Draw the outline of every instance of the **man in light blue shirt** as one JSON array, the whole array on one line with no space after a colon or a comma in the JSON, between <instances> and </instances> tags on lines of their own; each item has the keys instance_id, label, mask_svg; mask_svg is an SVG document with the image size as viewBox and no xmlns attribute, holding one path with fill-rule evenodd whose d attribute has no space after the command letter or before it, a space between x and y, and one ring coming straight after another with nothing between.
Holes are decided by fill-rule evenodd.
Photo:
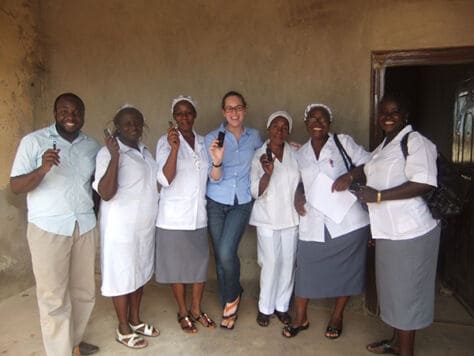
<instances>
[{"instance_id":1,"label":"man in light blue shirt","mask_svg":"<svg viewBox=\"0 0 474 356\"><path fill-rule=\"evenodd\" d=\"M57 98L54 105L55 124L29 134L21 140L12 168L10 182L13 193L27 193L28 220L27 237L32 259L33 270L35 277L43 340L47 355L91 354L99 349L95 346L81 342L84 332L95 302L94 262L95 258L96 219L93 208L91 181L95 167L95 159L99 146L96 141L81 132L84 121L84 103L76 94L64 93Z\"/></svg>"}]
</instances>

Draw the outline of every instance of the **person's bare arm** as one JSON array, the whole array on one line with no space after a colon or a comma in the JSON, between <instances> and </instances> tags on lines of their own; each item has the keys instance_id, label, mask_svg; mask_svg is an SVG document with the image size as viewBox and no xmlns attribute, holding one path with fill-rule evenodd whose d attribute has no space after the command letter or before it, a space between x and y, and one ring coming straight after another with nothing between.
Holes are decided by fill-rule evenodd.
<instances>
[{"instance_id":1,"label":"person's bare arm","mask_svg":"<svg viewBox=\"0 0 474 356\"><path fill-rule=\"evenodd\" d=\"M117 191L118 187L118 180L119 158L119 146L117 142L115 137L110 136L105 139L106 141L106 145L111 155L111 159L105 173L101 178L98 185L98 192L101 197L105 202L113 198Z\"/></svg>"},{"instance_id":2,"label":"person's bare arm","mask_svg":"<svg viewBox=\"0 0 474 356\"><path fill-rule=\"evenodd\" d=\"M10 186L13 193L18 194L23 193L27 193L33 190L41 183L43 179L46 175L51 169L53 165L58 166L60 162L59 153L59 149L49 149L45 151L42 157L42 162L41 166L29 173L22 175L10 178Z\"/></svg>"}]
</instances>

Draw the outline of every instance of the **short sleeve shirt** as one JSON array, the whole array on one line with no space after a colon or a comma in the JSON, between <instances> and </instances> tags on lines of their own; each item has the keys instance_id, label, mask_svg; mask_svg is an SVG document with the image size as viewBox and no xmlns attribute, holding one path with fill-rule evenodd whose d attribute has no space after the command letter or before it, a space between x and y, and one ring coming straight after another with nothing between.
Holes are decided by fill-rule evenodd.
<instances>
[{"instance_id":1,"label":"short sleeve shirt","mask_svg":"<svg viewBox=\"0 0 474 356\"><path fill-rule=\"evenodd\" d=\"M327 228L332 238L336 238L368 225L369 221L368 215L360 205L356 201L339 224L333 221L309 203L305 203L306 215L300 217L299 234L299 240L310 241L324 242L324 229ZM343 174L347 172L342 156L334 140L333 134L330 134L326 143L323 147L317 159L311 144L311 140L301 147L297 154L298 166L300 171L305 192L309 192L319 173L322 173L334 180ZM358 145L350 136L342 134L338 134L339 140L351 159L354 165L358 166L363 164L369 160L369 154L362 146Z\"/></svg>"},{"instance_id":2,"label":"short sleeve shirt","mask_svg":"<svg viewBox=\"0 0 474 356\"><path fill-rule=\"evenodd\" d=\"M47 149L53 148L54 143L59 150L60 164L52 167L38 186L27 194L28 222L32 223L44 230L56 234L67 236L72 236L77 221L81 235L95 228L96 220L93 209L92 190L91 183L95 167L95 160L99 147L97 141L81 132L77 138L71 143L60 136L54 124L48 127L38 130L27 135L22 139L18 148L11 172L11 177L21 176L30 173L42 165L42 156Z\"/></svg>"},{"instance_id":3,"label":"short sleeve shirt","mask_svg":"<svg viewBox=\"0 0 474 356\"><path fill-rule=\"evenodd\" d=\"M436 163L437 153L436 146L426 138L417 132L411 132L407 143L408 149L408 156L404 157L401 147L401 140L408 132L412 131L412 127L408 124L398 135L385 145L385 140L372 152L370 161L364 166L364 171L367 178L367 185L377 190L389 189L400 185L408 181L426 184L436 187L437 183L437 168ZM432 216L423 198L419 196L414 198L385 201L368 204L371 223L372 238L381 238L395 240L411 239L422 235L428 232L436 226L437 222Z\"/></svg>"}]
</instances>

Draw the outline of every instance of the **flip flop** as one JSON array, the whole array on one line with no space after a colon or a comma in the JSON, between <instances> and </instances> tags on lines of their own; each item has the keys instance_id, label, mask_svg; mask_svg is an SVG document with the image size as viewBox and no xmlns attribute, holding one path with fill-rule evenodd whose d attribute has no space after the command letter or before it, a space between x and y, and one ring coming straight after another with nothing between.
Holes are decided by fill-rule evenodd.
<instances>
[{"instance_id":1,"label":"flip flop","mask_svg":"<svg viewBox=\"0 0 474 356\"><path fill-rule=\"evenodd\" d=\"M241 301L241 298L243 293L243 289L242 288L239 295L233 302L224 304L224 311L225 313L225 308L227 304L232 304L237 303L234 313L231 314L226 316L227 315L222 315L222 319L220 325L220 327L228 330L233 330L235 325L235 323L238 317L237 313L238 313Z\"/></svg>"},{"instance_id":2,"label":"flip flop","mask_svg":"<svg viewBox=\"0 0 474 356\"><path fill-rule=\"evenodd\" d=\"M235 323L238 318L238 315L236 314L231 314L233 315L226 316L222 316L222 320L220 324L220 327L227 330L233 330L235 326ZM226 320L227 324L222 323Z\"/></svg>"},{"instance_id":3,"label":"flip flop","mask_svg":"<svg viewBox=\"0 0 474 356\"><path fill-rule=\"evenodd\" d=\"M377 354L390 354L399 355L399 351L398 353L395 349L394 350L390 343L390 340L380 340L382 341L375 342L370 344L366 346L366 349L370 352ZM381 350L376 352L375 348L381 348Z\"/></svg>"},{"instance_id":4,"label":"flip flop","mask_svg":"<svg viewBox=\"0 0 474 356\"><path fill-rule=\"evenodd\" d=\"M284 326L282 332L282 336L287 337L285 338L290 338L295 336L301 331L308 329L309 325L309 324L308 320L306 323L296 327L289 325Z\"/></svg>"}]
</instances>

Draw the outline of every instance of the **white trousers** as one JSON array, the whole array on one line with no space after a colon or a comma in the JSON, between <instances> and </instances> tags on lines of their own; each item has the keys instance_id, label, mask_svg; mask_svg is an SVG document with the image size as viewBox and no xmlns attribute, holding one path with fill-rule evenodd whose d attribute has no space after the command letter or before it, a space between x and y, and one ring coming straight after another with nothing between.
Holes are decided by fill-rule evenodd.
<instances>
[{"instance_id":1,"label":"white trousers","mask_svg":"<svg viewBox=\"0 0 474 356\"><path fill-rule=\"evenodd\" d=\"M261 313L272 315L275 311L284 312L288 311L290 298L292 294L294 283L296 251L297 243L297 227L279 230L274 230L262 227L257 227L258 249L258 263L261 268L260 281L260 293L258 306Z\"/></svg>"},{"instance_id":2,"label":"white trousers","mask_svg":"<svg viewBox=\"0 0 474 356\"><path fill-rule=\"evenodd\" d=\"M81 341L95 302L95 284L94 271L96 228L80 236L77 223L72 237L58 235L44 231L30 222L27 229L27 237L32 258L32 265L36 283L36 290L44 348L48 356L70 356L74 347Z\"/></svg>"}]
</instances>

